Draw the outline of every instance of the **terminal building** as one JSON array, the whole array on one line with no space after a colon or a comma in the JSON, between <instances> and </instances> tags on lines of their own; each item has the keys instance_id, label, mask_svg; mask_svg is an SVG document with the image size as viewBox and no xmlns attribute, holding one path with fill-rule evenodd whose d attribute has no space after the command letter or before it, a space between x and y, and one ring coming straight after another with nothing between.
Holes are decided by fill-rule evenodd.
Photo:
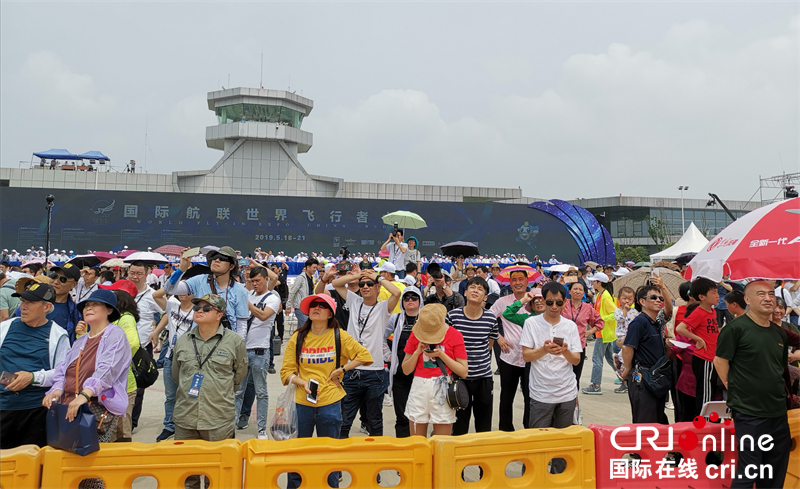
<instances>
[{"instance_id":1,"label":"terminal building","mask_svg":"<svg viewBox=\"0 0 800 489\"><path fill-rule=\"evenodd\" d=\"M216 113L218 124L206 128L206 146L222 153L212 168L173 172L169 174L137 173L92 160L88 164L70 165L46 164L44 159L40 162L21 162L18 168L0 167L0 192L15 188L94 190L106 194L110 192L147 192L163 195L154 200L183 202L207 193L232 196L287 197L329 199L367 199L376 201L508 204L501 209L522 208L541 199L523 196L520 188L503 188L382 183L347 182L338 177L311 174L301 165L300 156L313 148L313 134L302 129L303 121L313 110L313 100L288 91L241 87L210 92L207 96L208 109ZM613 239L623 245L644 246L650 251L658 251L648 231L648 216L659 216L676 240L692 221L709 238L731 222L731 216L716 206L709 206L707 200L668 198L616 196L607 198L570 200L570 204L585 208L606 228ZM760 206L761 202L725 201L734 218ZM459 233L453 238L478 240L467 233ZM336 209L331 208L330 219L334 223ZM532 256L536 250L517 250ZM3 247L17 246L4 240ZM506 251L514 251L513 241Z\"/></svg>"}]
</instances>

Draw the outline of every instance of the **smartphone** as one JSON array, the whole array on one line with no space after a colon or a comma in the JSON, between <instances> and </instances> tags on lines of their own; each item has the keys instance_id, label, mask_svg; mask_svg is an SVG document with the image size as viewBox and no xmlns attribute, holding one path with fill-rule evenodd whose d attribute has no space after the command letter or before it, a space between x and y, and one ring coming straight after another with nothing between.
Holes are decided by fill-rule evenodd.
<instances>
[{"instance_id":1,"label":"smartphone","mask_svg":"<svg viewBox=\"0 0 800 489\"><path fill-rule=\"evenodd\" d=\"M565 276L564 279L565 283L577 283L578 277L576 276Z\"/></svg>"},{"instance_id":2,"label":"smartphone","mask_svg":"<svg viewBox=\"0 0 800 489\"><path fill-rule=\"evenodd\" d=\"M248 259L240 259L239 261L239 265L242 266L246 266L250 263Z\"/></svg>"},{"instance_id":3,"label":"smartphone","mask_svg":"<svg viewBox=\"0 0 800 489\"><path fill-rule=\"evenodd\" d=\"M13 381L15 374L4 371L0 374L0 384L5 385L3 386L7 385Z\"/></svg>"},{"instance_id":4,"label":"smartphone","mask_svg":"<svg viewBox=\"0 0 800 489\"><path fill-rule=\"evenodd\" d=\"M435 350L437 345L429 345L427 349L424 350L424 352L429 353L433 353Z\"/></svg>"},{"instance_id":5,"label":"smartphone","mask_svg":"<svg viewBox=\"0 0 800 489\"><path fill-rule=\"evenodd\" d=\"M660 271L658 268L654 268L653 270L652 268L651 275L652 277L656 276L660 276Z\"/></svg>"},{"instance_id":6,"label":"smartphone","mask_svg":"<svg viewBox=\"0 0 800 489\"><path fill-rule=\"evenodd\" d=\"M563 338L559 337L554 337L552 342L559 346L563 346Z\"/></svg>"},{"instance_id":7,"label":"smartphone","mask_svg":"<svg viewBox=\"0 0 800 489\"><path fill-rule=\"evenodd\" d=\"M309 390L312 392L309 394L307 394L307 401L316 404L317 402L318 389L319 385L318 381L312 379L308 380Z\"/></svg>"},{"instance_id":8,"label":"smartphone","mask_svg":"<svg viewBox=\"0 0 800 489\"><path fill-rule=\"evenodd\" d=\"M181 257L184 258L190 258L196 256L200 254L200 247L195 247L187 250L182 253Z\"/></svg>"}]
</instances>

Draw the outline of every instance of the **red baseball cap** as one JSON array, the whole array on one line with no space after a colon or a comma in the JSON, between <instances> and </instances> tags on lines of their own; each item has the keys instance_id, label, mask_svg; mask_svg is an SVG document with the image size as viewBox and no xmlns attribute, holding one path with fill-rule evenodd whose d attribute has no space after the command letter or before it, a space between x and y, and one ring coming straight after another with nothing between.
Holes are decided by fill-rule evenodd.
<instances>
[{"instance_id":1,"label":"red baseball cap","mask_svg":"<svg viewBox=\"0 0 800 489\"><path fill-rule=\"evenodd\" d=\"M313 302L325 302L331 309L334 314L336 311L336 303L334 299L330 296L326 294L317 294L306 297L301 303L300 308L302 313L309 316L309 311L310 307Z\"/></svg>"},{"instance_id":2,"label":"red baseball cap","mask_svg":"<svg viewBox=\"0 0 800 489\"><path fill-rule=\"evenodd\" d=\"M120 290L124 291L128 293L135 298L138 293L138 289L134 283L126 279L121 279L110 285L99 285L99 289L114 290Z\"/></svg>"}]
</instances>

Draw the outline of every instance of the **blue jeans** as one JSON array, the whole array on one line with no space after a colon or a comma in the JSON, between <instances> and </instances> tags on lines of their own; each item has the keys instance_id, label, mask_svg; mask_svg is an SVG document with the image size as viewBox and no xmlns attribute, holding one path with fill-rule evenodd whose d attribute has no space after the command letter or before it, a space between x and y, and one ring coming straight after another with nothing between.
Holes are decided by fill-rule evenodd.
<instances>
[{"instance_id":1,"label":"blue jeans","mask_svg":"<svg viewBox=\"0 0 800 489\"><path fill-rule=\"evenodd\" d=\"M366 423L370 436L383 436L383 430L382 412L383 406L383 397L388 387L388 376L386 370L366 370L354 369L345 374L342 384L346 392L344 400L344 417L340 435L342 439L348 438L352 424L362 404L365 404Z\"/></svg>"},{"instance_id":2,"label":"blue jeans","mask_svg":"<svg viewBox=\"0 0 800 489\"><path fill-rule=\"evenodd\" d=\"M165 399L164 406L165 412L164 425L164 429L175 432L175 426L173 418L177 387L177 383L173 380L172 373L172 361L165 357L162 373L164 385Z\"/></svg>"},{"instance_id":3,"label":"blue jeans","mask_svg":"<svg viewBox=\"0 0 800 489\"><path fill-rule=\"evenodd\" d=\"M307 315L302 313L298 307L294 311L295 316L297 320L297 329L299 329L308 320L308 316Z\"/></svg>"},{"instance_id":4,"label":"blue jeans","mask_svg":"<svg viewBox=\"0 0 800 489\"><path fill-rule=\"evenodd\" d=\"M268 406L267 375L267 367L269 359L267 350L261 355L256 355L254 350L247 350L248 358L248 371L247 376L242 382L235 395L235 413L240 413L246 388L247 388L248 379L252 376L256 394L257 420L258 431L266 430L267 426Z\"/></svg>"},{"instance_id":5,"label":"blue jeans","mask_svg":"<svg viewBox=\"0 0 800 489\"><path fill-rule=\"evenodd\" d=\"M313 437L315 428L317 437L321 437L338 438L342 423L342 413L341 400L334 403L323 406L313 407L300 404L296 404L298 419L298 438L309 438ZM301 478L299 474L295 473L288 473L287 489L295 489L300 486ZM327 479L329 486L333 488L339 488L339 472L332 472Z\"/></svg>"},{"instance_id":6,"label":"blue jeans","mask_svg":"<svg viewBox=\"0 0 800 489\"><path fill-rule=\"evenodd\" d=\"M401 270L397 270L396 273L396 278L399 279L404 279L406 274L405 270L403 269Z\"/></svg>"},{"instance_id":7,"label":"blue jeans","mask_svg":"<svg viewBox=\"0 0 800 489\"><path fill-rule=\"evenodd\" d=\"M602 381L602 375L603 361L604 357L613 370L615 367L612 354L619 350L614 341L603 343L602 338L598 338L594 343L592 362L593 366L591 376L591 383L594 384L600 385Z\"/></svg>"}]
</instances>

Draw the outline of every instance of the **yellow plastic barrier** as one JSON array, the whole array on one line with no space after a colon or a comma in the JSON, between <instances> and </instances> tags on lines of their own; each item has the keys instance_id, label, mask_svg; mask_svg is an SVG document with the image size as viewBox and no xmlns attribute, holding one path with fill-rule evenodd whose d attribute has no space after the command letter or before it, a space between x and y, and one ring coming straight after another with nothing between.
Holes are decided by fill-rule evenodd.
<instances>
[{"instance_id":1,"label":"yellow plastic barrier","mask_svg":"<svg viewBox=\"0 0 800 489\"><path fill-rule=\"evenodd\" d=\"M377 480L379 473L385 471L382 477L396 479L399 473L399 483L393 487L406 488L431 488L432 458L431 447L423 437L399 438L389 437L344 439L314 438L295 439L284 441L260 440L251 439L242 444L242 454L245 462L244 489L260 489L266 487L278 487L278 478L282 473L293 472L300 474L303 488L317 488L328 487L327 478L330 473L337 471L348 471L352 480L349 487L360 488L380 488Z\"/></svg>"},{"instance_id":2,"label":"yellow plastic barrier","mask_svg":"<svg viewBox=\"0 0 800 489\"><path fill-rule=\"evenodd\" d=\"M0 450L0 486L4 489L39 489L40 477L42 466L42 453L38 446L34 445L25 445L12 449Z\"/></svg>"},{"instance_id":3,"label":"yellow plastic barrier","mask_svg":"<svg viewBox=\"0 0 800 489\"><path fill-rule=\"evenodd\" d=\"M788 418L792 440L792 448L789 456L789 460L787 472L784 484L784 488L789 489L800 489L800 409L797 409L788 411Z\"/></svg>"},{"instance_id":4,"label":"yellow plastic barrier","mask_svg":"<svg viewBox=\"0 0 800 489\"><path fill-rule=\"evenodd\" d=\"M504 432L474 433L456 437L434 436L431 440L433 451L433 488L470 488L474 489L504 487L511 488L554 487L595 488L595 469L594 436L592 431L582 426L573 426L565 429L531 429L508 433ZM479 466L483 473L477 482L465 482L461 473L468 466ZM513 479L506 474L507 464L514 461L525 463L525 473ZM564 471L554 475L548 467L552 459L566 459L565 469L558 461L552 465ZM472 472L475 479L479 476L476 468Z\"/></svg>"},{"instance_id":5,"label":"yellow plastic barrier","mask_svg":"<svg viewBox=\"0 0 800 489\"><path fill-rule=\"evenodd\" d=\"M98 478L103 480L107 488L130 488L137 477L150 475L156 479L159 488L183 488L187 476L203 474L209 478L214 488L241 488L242 478L241 445L237 439L217 442L193 441L168 441L152 444L135 442L127 443L101 443L99 451L83 457L68 452L47 447L43 449L43 464L42 489L77 487L81 479Z\"/></svg>"}]
</instances>

